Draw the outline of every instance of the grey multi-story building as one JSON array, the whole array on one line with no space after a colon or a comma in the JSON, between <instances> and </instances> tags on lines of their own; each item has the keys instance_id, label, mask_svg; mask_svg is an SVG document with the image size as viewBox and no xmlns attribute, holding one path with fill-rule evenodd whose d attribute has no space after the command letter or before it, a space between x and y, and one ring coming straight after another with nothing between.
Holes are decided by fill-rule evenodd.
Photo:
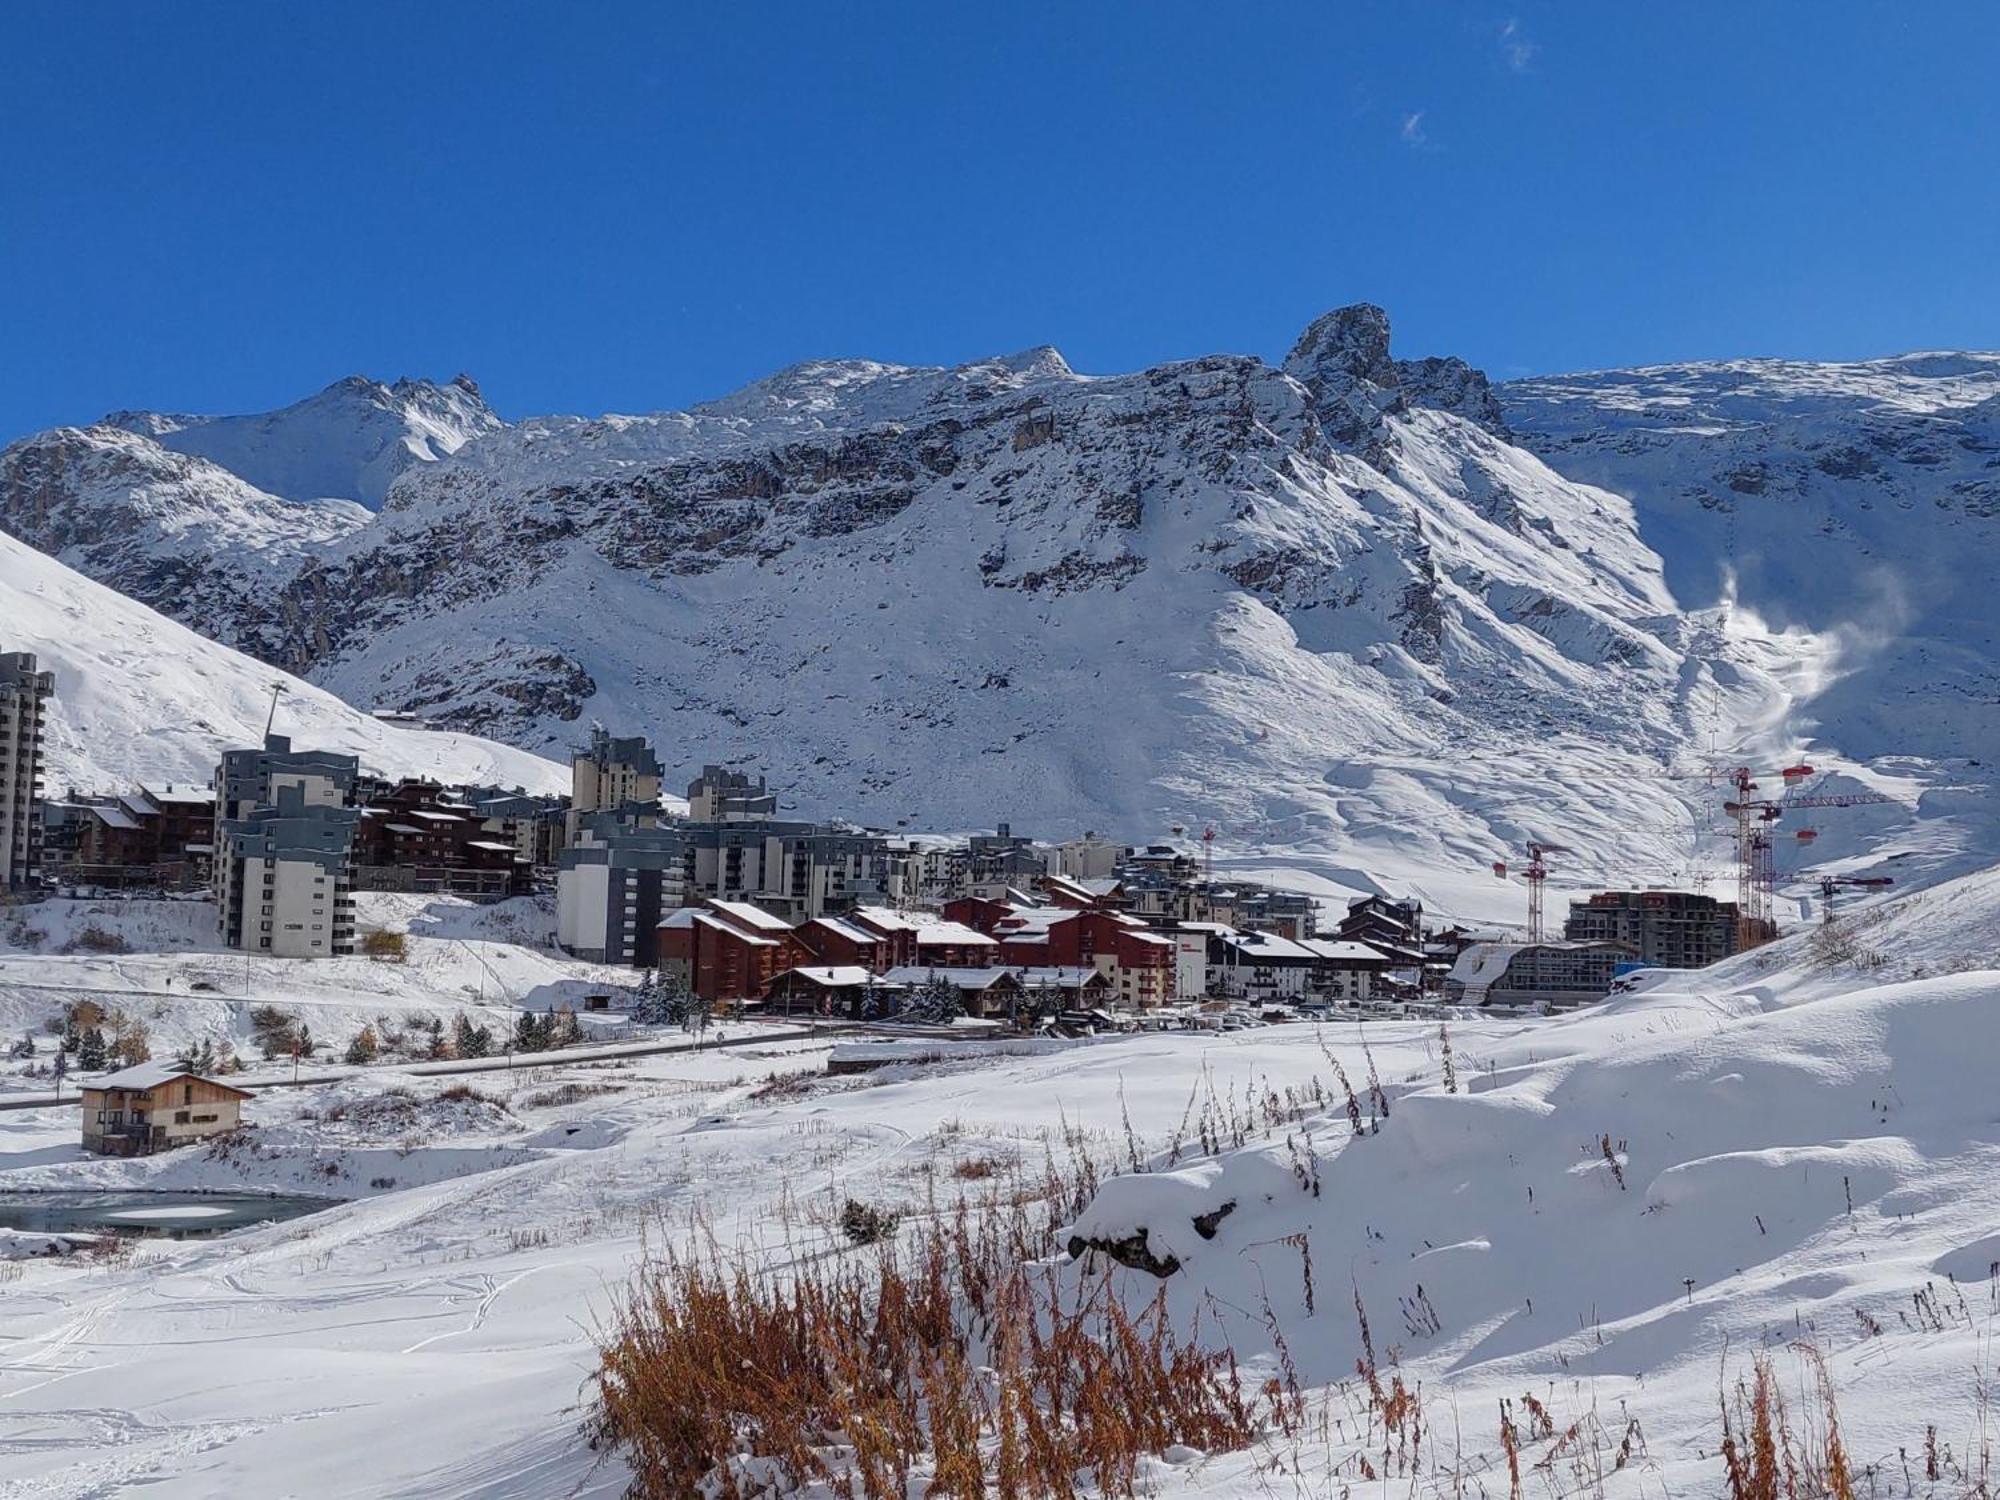
<instances>
[{"instance_id":1,"label":"grey multi-story building","mask_svg":"<svg viewBox=\"0 0 2000 1500\"><path fill-rule=\"evenodd\" d=\"M1460 954L1446 980L1445 997L1451 1004L1557 1010L1602 1000L1609 992L1618 964L1632 961L1634 954L1630 946L1615 942L1554 942L1537 944L1473 943Z\"/></svg>"},{"instance_id":2,"label":"grey multi-story building","mask_svg":"<svg viewBox=\"0 0 2000 1500\"><path fill-rule=\"evenodd\" d=\"M769 790L763 777L753 779L746 774L715 765L705 765L700 775L688 788L689 820L698 823L761 821L774 818L777 811L777 796Z\"/></svg>"},{"instance_id":3,"label":"grey multi-story building","mask_svg":"<svg viewBox=\"0 0 2000 1500\"><path fill-rule=\"evenodd\" d=\"M1604 891L1571 903L1564 929L1565 939L1582 942L1620 942L1631 948L1640 962L1658 967L1702 968L1737 952L1739 933L1737 904L1682 890Z\"/></svg>"},{"instance_id":4,"label":"grey multi-story building","mask_svg":"<svg viewBox=\"0 0 2000 1500\"><path fill-rule=\"evenodd\" d=\"M560 853L557 863L557 942L568 952L591 961L649 967L658 962L656 931L662 916L688 903L693 852L686 830L676 827L635 827L619 821L615 812L584 821L577 841Z\"/></svg>"},{"instance_id":5,"label":"grey multi-story building","mask_svg":"<svg viewBox=\"0 0 2000 1500\"><path fill-rule=\"evenodd\" d=\"M250 808L219 825L215 865L215 890L220 934L228 947L275 957L318 958L349 954L354 950L353 873L351 853L358 810L308 798L309 789L282 779L275 789L275 806Z\"/></svg>"},{"instance_id":6,"label":"grey multi-story building","mask_svg":"<svg viewBox=\"0 0 2000 1500\"><path fill-rule=\"evenodd\" d=\"M0 653L0 889L21 887L39 880L43 820L42 809L43 742L47 700L54 694L54 673L39 670L33 653Z\"/></svg>"},{"instance_id":7,"label":"grey multi-story building","mask_svg":"<svg viewBox=\"0 0 2000 1500\"><path fill-rule=\"evenodd\" d=\"M343 807L356 806L360 774L358 757L332 752L294 749L288 736L267 733L262 748L224 751L216 777L215 817L218 825L243 818L255 810L278 806L278 791L287 786L300 790L304 804Z\"/></svg>"},{"instance_id":8,"label":"grey multi-story building","mask_svg":"<svg viewBox=\"0 0 2000 1500\"><path fill-rule=\"evenodd\" d=\"M622 814L627 822L657 825L661 787L661 766L649 742L641 736L615 737L597 725L587 746L572 753L572 786L567 824L567 842L577 841L585 819L596 813L610 812Z\"/></svg>"}]
</instances>

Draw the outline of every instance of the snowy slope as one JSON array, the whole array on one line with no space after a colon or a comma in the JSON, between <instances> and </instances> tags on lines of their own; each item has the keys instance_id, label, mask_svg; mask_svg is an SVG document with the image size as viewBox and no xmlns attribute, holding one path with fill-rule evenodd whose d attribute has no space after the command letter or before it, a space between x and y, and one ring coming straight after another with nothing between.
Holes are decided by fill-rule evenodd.
<instances>
[{"instance_id":1,"label":"snowy slope","mask_svg":"<svg viewBox=\"0 0 2000 1500\"><path fill-rule=\"evenodd\" d=\"M258 1150L110 1162L74 1155L71 1110L0 1115L0 1188L133 1185L294 1190L316 1183L356 1200L329 1213L208 1243L150 1244L127 1266L27 1263L8 1284L0 1398L36 1441L0 1446L0 1483L37 1496L300 1494L616 1495L625 1476L577 1433L594 1339L649 1244L744 1256L759 1275L852 1250L829 1224L844 1197L922 1212L932 1192L950 1202L958 1162L1022 1162L1032 1176L1080 1147L1109 1165L1137 1151L1154 1171L1108 1178L1075 1222L1084 1233L1155 1232L1185 1263L1167 1282L1101 1262L1052 1267L1077 1283L1105 1277L1138 1308L1164 1289L1176 1322L1244 1362L1247 1390L1296 1370L1309 1416L1297 1438L1274 1432L1247 1454L1178 1453L1150 1473L1159 1496L1510 1493L1498 1426L1503 1398L1519 1423L1524 1493L1722 1495L1717 1392L1768 1350L1805 1427L1794 1344L1810 1340L1826 1358L1860 1492L1946 1498L1974 1493L2000 1240L1990 1079L2000 1063L1999 875L1869 907L1882 961L1852 967L1771 951L1553 1022L1472 1018L1448 1024L1456 1089L1447 1086L1436 1023L1134 1036L805 1085L796 1096L758 1097L765 1076L822 1066L823 1043L482 1077L456 1117L435 1095L446 1080L379 1074L417 1096L402 1103L365 1081L252 1100ZM1383 1373L1422 1392L1418 1456L1366 1416L1358 1300ZM1361 1088L1375 1072L1391 1105L1375 1133L1353 1135L1334 1064ZM183 1351L194 1340L231 1378L188 1382ZM1179 1220L1234 1201L1208 1240ZM1223 1141L1204 1156L1193 1115Z\"/></svg>"},{"instance_id":2,"label":"snowy slope","mask_svg":"<svg viewBox=\"0 0 2000 1500\"><path fill-rule=\"evenodd\" d=\"M167 450L203 457L266 493L298 501L340 498L378 509L395 478L413 465L438 461L459 449L469 439L504 427L468 376L461 375L445 385L409 378L386 384L360 376L349 377L302 401L272 412L230 416L204 416L123 410L105 416L101 423L150 437Z\"/></svg>"},{"instance_id":3,"label":"snowy slope","mask_svg":"<svg viewBox=\"0 0 2000 1500\"><path fill-rule=\"evenodd\" d=\"M31 651L57 678L57 694L49 714L47 782L52 789L117 790L140 780L207 783L222 749L260 743L276 682L285 684L277 728L316 748L357 753L368 770L552 790L568 785L562 768L526 752L459 733L432 733L387 725L316 687L202 637L8 537L0 534L0 648Z\"/></svg>"},{"instance_id":4,"label":"snowy slope","mask_svg":"<svg viewBox=\"0 0 2000 1500\"><path fill-rule=\"evenodd\" d=\"M1777 628L1797 625L1836 641L1831 682L1815 697L1808 726L1850 754L1987 758L2000 739L2000 354L1929 354L1847 364L1751 360L1520 380L1500 387L1501 404L1520 441L1569 476L1631 498L1643 533L1665 560L1667 582L1690 608L1732 596Z\"/></svg>"}]
</instances>

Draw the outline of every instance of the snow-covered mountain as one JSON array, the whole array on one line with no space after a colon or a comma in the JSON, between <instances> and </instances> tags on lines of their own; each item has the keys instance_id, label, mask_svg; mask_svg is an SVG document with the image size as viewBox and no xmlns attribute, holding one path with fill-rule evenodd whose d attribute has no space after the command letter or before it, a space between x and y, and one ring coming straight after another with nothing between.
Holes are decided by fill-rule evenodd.
<instances>
[{"instance_id":1,"label":"snow-covered mountain","mask_svg":"<svg viewBox=\"0 0 2000 1500\"><path fill-rule=\"evenodd\" d=\"M406 378L387 384L356 375L339 381L307 399L273 412L222 417L120 410L103 417L101 424L151 437L166 449L207 459L267 493L292 500L346 499L378 509L395 478L412 466L444 459L475 437L505 426L486 404L476 384L463 373L444 385Z\"/></svg>"},{"instance_id":2,"label":"snow-covered mountain","mask_svg":"<svg viewBox=\"0 0 2000 1500\"><path fill-rule=\"evenodd\" d=\"M167 450L148 437L104 425L48 431L0 450L0 529L137 601L153 605L218 641L259 649L268 634L263 614L277 609L292 578L325 548L368 523L371 513L348 500L292 501L268 494L208 460Z\"/></svg>"},{"instance_id":3,"label":"snow-covered mountain","mask_svg":"<svg viewBox=\"0 0 2000 1500\"><path fill-rule=\"evenodd\" d=\"M0 640L7 650L30 650L58 679L48 721L48 787L121 790L141 780L206 783L222 749L259 744L272 703L273 685L283 683L276 728L314 746L360 755L365 770L549 790L567 787L566 770L521 750L458 733L433 733L387 724L317 688L216 643L95 582L8 536L0 535Z\"/></svg>"},{"instance_id":4,"label":"snow-covered mountain","mask_svg":"<svg viewBox=\"0 0 2000 1500\"><path fill-rule=\"evenodd\" d=\"M1510 382L1499 390L1505 417L1521 441L1565 474L1627 495L1638 509L1641 532L1664 559L1668 585L1691 607L1732 596L1775 628L1802 627L1836 643L1827 683L1813 695L1808 726L1854 755L1992 759L2000 740L2000 354L1930 353L1846 365L1757 360L1680 365Z\"/></svg>"},{"instance_id":5,"label":"snow-covered mountain","mask_svg":"<svg viewBox=\"0 0 2000 1500\"><path fill-rule=\"evenodd\" d=\"M1137 838L1211 820L1240 855L1299 855L1324 874L1478 871L1534 836L1576 845L1575 873L1685 878L1716 798L1697 772L1712 755L1787 756L1816 735L1815 757L1913 804L1938 788L1929 764L1850 765L1840 754L1949 756L1952 727L1976 725L1991 636L1958 643L1959 697L1902 706L1935 717L1936 733L1911 741L1851 690L1881 610L1855 586L1893 535L1846 519L1828 533L1817 577L1844 580L1785 607L1738 530L1717 534L1701 501L1623 466L1657 441L1651 418L1601 414L1662 371L1495 388L1458 359L1397 360L1382 310L1360 305L1317 319L1281 366L1225 354L1118 376L1080 376L1050 347L946 369L847 361L802 364L688 412L496 423L439 461L408 464L373 517L350 506L301 505L247 484L245 471L171 453L123 428L64 429L0 453L0 526L160 609L361 703L401 706L536 750L561 751L593 720L651 734L671 767L726 760L765 769L799 811L935 826L980 826L1006 816L1054 834L1088 826ZM1820 389L1807 465L1846 484L1848 447L1915 471L1949 469L1951 503L1898 509L1928 559L1978 539L1986 364L1964 359L1949 419L1897 382L1945 379L1946 360L1789 369ZM1771 446L1748 412L1777 395L1746 392L1727 473ZM1725 422L1709 412L1668 467L1679 486ZM1821 510L1878 505L1866 487L1823 496ZM1739 592L1716 587L1715 559L1735 553ZM311 426L296 426L299 465L321 464Z\"/></svg>"}]
</instances>

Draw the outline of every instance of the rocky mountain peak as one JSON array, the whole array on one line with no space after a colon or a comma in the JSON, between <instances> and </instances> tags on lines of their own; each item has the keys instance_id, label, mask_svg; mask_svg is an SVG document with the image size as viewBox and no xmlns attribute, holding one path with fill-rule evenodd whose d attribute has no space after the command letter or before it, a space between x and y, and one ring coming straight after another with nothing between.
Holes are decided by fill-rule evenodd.
<instances>
[{"instance_id":1,"label":"rocky mountain peak","mask_svg":"<svg viewBox=\"0 0 2000 1500\"><path fill-rule=\"evenodd\" d=\"M1366 381L1382 387L1394 387L1397 373L1390 357L1390 323L1386 311L1375 304L1359 303L1332 310L1308 324L1284 362L1283 368L1313 391L1330 382Z\"/></svg>"},{"instance_id":2,"label":"rocky mountain peak","mask_svg":"<svg viewBox=\"0 0 2000 1500\"><path fill-rule=\"evenodd\" d=\"M1324 430L1333 442L1378 461L1387 438L1384 418L1404 411L1395 363L1390 357L1390 327L1387 313L1377 305L1362 303L1339 308L1314 320L1304 331L1283 364L1284 372L1305 385Z\"/></svg>"}]
</instances>

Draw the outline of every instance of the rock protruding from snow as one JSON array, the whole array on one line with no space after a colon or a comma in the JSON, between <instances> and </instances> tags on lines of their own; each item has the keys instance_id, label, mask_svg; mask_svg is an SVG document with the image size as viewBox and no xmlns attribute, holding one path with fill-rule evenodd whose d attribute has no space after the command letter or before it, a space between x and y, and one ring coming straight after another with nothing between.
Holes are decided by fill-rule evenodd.
<instances>
[{"instance_id":1,"label":"rock protruding from snow","mask_svg":"<svg viewBox=\"0 0 2000 1500\"><path fill-rule=\"evenodd\" d=\"M1449 412L1465 418L1505 441L1512 441L1502 406L1487 375L1456 356L1434 357L1396 362L1395 372L1402 391L1409 405Z\"/></svg>"},{"instance_id":2,"label":"rock protruding from snow","mask_svg":"<svg viewBox=\"0 0 2000 1500\"><path fill-rule=\"evenodd\" d=\"M1306 386L1327 435L1340 446L1371 453L1380 448L1384 417L1402 414L1405 407L1395 362L1390 358L1390 327L1387 313L1379 306L1363 303L1337 309L1314 320L1303 332L1284 362L1283 370Z\"/></svg>"},{"instance_id":3,"label":"rock protruding from snow","mask_svg":"<svg viewBox=\"0 0 2000 1500\"><path fill-rule=\"evenodd\" d=\"M475 437L501 430L506 425L486 404L475 382L463 373L444 385L406 378L387 384L357 375L340 380L312 397L275 411L237 416L203 416L123 410L106 416L102 423L151 437L167 449L203 457L269 494L292 500L345 499L379 510L394 480L410 466L445 459Z\"/></svg>"}]
</instances>

